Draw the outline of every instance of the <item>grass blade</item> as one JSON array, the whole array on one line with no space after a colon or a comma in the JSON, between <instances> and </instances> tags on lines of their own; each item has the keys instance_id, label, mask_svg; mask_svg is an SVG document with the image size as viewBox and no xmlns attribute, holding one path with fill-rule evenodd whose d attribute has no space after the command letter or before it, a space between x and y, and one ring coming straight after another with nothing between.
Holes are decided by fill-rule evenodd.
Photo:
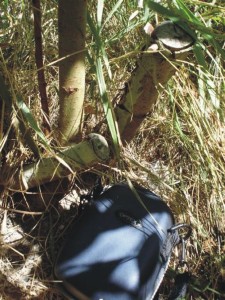
<instances>
[{"instance_id":1,"label":"grass blade","mask_svg":"<svg viewBox=\"0 0 225 300\"><path fill-rule=\"evenodd\" d=\"M18 128L21 133L21 135L32 152L34 153L35 157L40 157L38 146L36 144L30 132L29 131L21 118L17 118L17 121L19 122L14 122L14 126L17 126L18 123ZM11 94L9 88L5 82L4 81L3 77L0 74L0 93L1 101L3 101L6 110L8 114L13 113L13 103ZM5 141L2 145L1 143L1 150L5 143ZM1 116L4 117L4 116L5 115ZM19 114L20 116L20 111ZM3 119L2 122L4 121ZM3 124L2 127L3 129Z\"/></svg>"},{"instance_id":2,"label":"grass blade","mask_svg":"<svg viewBox=\"0 0 225 300\"><path fill-rule=\"evenodd\" d=\"M97 26L99 30L100 30L102 22L102 18L104 6L104 0L98 0L97 9Z\"/></svg>"},{"instance_id":3,"label":"grass blade","mask_svg":"<svg viewBox=\"0 0 225 300\"><path fill-rule=\"evenodd\" d=\"M198 43L196 43L193 48L193 51L197 60L198 64L204 69L207 70L208 66L207 67L207 62L206 62L204 53L203 52L202 46Z\"/></svg>"},{"instance_id":4,"label":"grass blade","mask_svg":"<svg viewBox=\"0 0 225 300\"><path fill-rule=\"evenodd\" d=\"M89 13L87 15L87 21L90 28L95 39L95 43L97 55L98 57L101 53L102 56L110 79L112 78L111 68L110 67L109 60L104 47L104 44L100 36L99 30L98 29L95 25Z\"/></svg>"},{"instance_id":5,"label":"grass blade","mask_svg":"<svg viewBox=\"0 0 225 300\"><path fill-rule=\"evenodd\" d=\"M160 4L150 0L146 2L148 3L146 4L150 7L149 8L163 16L170 19L171 20L175 22L179 20L180 19L179 15L176 14L170 10L161 5Z\"/></svg>"},{"instance_id":6,"label":"grass blade","mask_svg":"<svg viewBox=\"0 0 225 300\"><path fill-rule=\"evenodd\" d=\"M37 135L44 146L49 150L50 150L50 148L48 142L48 141L45 136L41 129L39 127L37 123L30 110L21 97L17 97L17 105L23 116L26 121L29 125L34 131Z\"/></svg>"},{"instance_id":7,"label":"grass blade","mask_svg":"<svg viewBox=\"0 0 225 300\"><path fill-rule=\"evenodd\" d=\"M117 1L117 2L109 13L106 19L101 28L101 31L102 29L107 23L108 22L109 22L116 11L117 11L124 0L121 0Z\"/></svg>"},{"instance_id":8,"label":"grass blade","mask_svg":"<svg viewBox=\"0 0 225 300\"><path fill-rule=\"evenodd\" d=\"M217 35L214 31L203 24L188 8L183 2L182 0L174 0L176 7L170 10L166 8L160 4L150 0L147 3L149 7L156 12L169 19L181 27L189 34L196 39L196 35L194 30L197 30L208 43L220 54L223 59L225 59L225 51L216 40ZM200 52L201 44L200 40L199 43L195 51L197 55L197 60L201 61L201 65L204 65L204 61L201 53ZM221 38L221 36L219 33L218 37Z\"/></svg>"},{"instance_id":9,"label":"grass blade","mask_svg":"<svg viewBox=\"0 0 225 300\"><path fill-rule=\"evenodd\" d=\"M189 20L193 22L201 23L196 17L188 8L188 7L184 5L184 3L180 0L175 0L172 2L174 2L179 12L180 16L182 16L184 19Z\"/></svg>"},{"instance_id":10,"label":"grass blade","mask_svg":"<svg viewBox=\"0 0 225 300\"><path fill-rule=\"evenodd\" d=\"M96 71L99 88L102 102L108 125L111 135L114 147L116 157L119 159L120 148L119 135L118 128L117 130L116 120L113 108L107 94L105 81L103 73L103 69L102 65L101 58L97 58L96 65Z\"/></svg>"}]
</instances>

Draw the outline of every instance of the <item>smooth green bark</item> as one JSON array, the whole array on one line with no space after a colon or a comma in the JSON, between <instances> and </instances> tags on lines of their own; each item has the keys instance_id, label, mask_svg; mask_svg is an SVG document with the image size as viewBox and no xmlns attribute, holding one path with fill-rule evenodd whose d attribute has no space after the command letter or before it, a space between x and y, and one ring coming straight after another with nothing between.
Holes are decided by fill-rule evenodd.
<instances>
[{"instance_id":1,"label":"smooth green bark","mask_svg":"<svg viewBox=\"0 0 225 300\"><path fill-rule=\"evenodd\" d=\"M82 124L82 117L85 88L85 43L86 21L86 12L87 0L59 0L58 9L58 22L59 44L59 56L62 60L59 64L59 103L60 107L59 112L59 135L61 144L67 144L79 140L78 134L80 133Z\"/></svg>"},{"instance_id":2,"label":"smooth green bark","mask_svg":"<svg viewBox=\"0 0 225 300\"><path fill-rule=\"evenodd\" d=\"M38 162L24 166L20 169L15 171L13 176L11 176L10 182L5 182L6 178L0 173L0 184L9 186L11 190L17 191L21 191L49 182L65 177L78 171L82 169L88 168L98 163L106 162L109 158L109 148L107 143L105 139L101 135L93 133L89 135L87 139L78 144L74 144L58 152L53 156L40 159Z\"/></svg>"},{"instance_id":3,"label":"smooth green bark","mask_svg":"<svg viewBox=\"0 0 225 300\"><path fill-rule=\"evenodd\" d=\"M142 122L151 110L161 92L170 78L174 75L177 70L177 66L180 64L179 60L184 60L187 56L190 49L184 50L193 44L194 40L186 33L182 29L178 28L172 22L168 21L156 27L146 51L142 55L137 63L137 67L133 72L119 103L115 109L115 113L117 118L119 130L121 135L121 139L123 143L130 142L136 133Z\"/></svg>"}]
</instances>

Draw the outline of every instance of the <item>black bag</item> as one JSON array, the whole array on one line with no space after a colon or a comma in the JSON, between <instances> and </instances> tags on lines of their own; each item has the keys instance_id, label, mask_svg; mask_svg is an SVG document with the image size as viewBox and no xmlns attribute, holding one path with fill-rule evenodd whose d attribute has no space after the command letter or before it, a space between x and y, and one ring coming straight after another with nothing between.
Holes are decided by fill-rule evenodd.
<instances>
[{"instance_id":1,"label":"black bag","mask_svg":"<svg viewBox=\"0 0 225 300\"><path fill-rule=\"evenodd\" d=\"M102 193L88 204L79 220L74 224L70 234L59 256L55 270L56 276L62 280L64 287L71 299L116 300L148 300L153 299L159 287L169 263L171 253L174 247L180 240L177 230L174 230L174 218L168 206L156 195L148 190L135 187L136 193L127 185L118 183Z\"/></svg>"}]
</instances>

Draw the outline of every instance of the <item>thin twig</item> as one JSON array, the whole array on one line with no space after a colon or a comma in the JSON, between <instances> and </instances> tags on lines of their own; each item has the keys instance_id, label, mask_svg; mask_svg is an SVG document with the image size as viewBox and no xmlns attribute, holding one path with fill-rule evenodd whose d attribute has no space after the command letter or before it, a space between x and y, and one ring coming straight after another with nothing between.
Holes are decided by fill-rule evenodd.
<instances>
[{"instance_id":1,"label":"thin twig","mask_svg":"<svg viewBox=\"0 0 225 300\"><path fill-rule=\"evenodd\" d=\"M41 106L44 114L43 123L44 127L49 131L50 131L50 127L48 122L49 118L49 113L48 100L46 88L46 83L44 71L43 66L43 49L42 36L42 32L41 15L40 0L32 0L33 7L34 23L34 28L35 50L35 57L37 69L39 90L41 101Z\"/></svg>"},{"instance_id":2,"label":"thin twig","mask_svg":"<svg viewBox=\"0 0 225 300\"><path fill-rule=\"evenodd\" d=\"M6 207L0 205L0 210L8 211L10 212L29 215L41 215L45 212L37 212L27 211L15 209Z\"/></svg>"}]
</instances>

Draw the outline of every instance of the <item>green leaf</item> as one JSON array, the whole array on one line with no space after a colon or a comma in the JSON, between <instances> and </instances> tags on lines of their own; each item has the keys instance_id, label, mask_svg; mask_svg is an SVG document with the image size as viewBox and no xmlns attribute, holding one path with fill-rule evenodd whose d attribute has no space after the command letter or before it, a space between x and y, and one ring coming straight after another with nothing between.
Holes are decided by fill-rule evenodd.
<instances>
[{"instance_id":1,"label":"green leaf","mask_svg":"<svg viewBox=\"0 0 225 300\"><path fill-rule=\"evenodd\" d=\"M48 142L48 141L45 136L41 129L39 127L31 112L28 107L22 99L21 97L17 97L17 105L22 114L24 118L30 126L35 132L45 147L49 150L50 150L50 148Z\"/></svg>"},{"instance_id":2,"label":"green leaf","mask_svg":"<svg viewBox=\"0 0 225 300\"><path fill-rule=\"evenodd\" d=\"M114 147L116 157L119 160L120 149L119 134L116 123L116 120L113 108L111 103L108 97L105 81L103 73L103 69L102 65L101 58L97 58L96 65L96 71L98 83L99 88L102 102L108 125L111 135Z\"/></svg>"},{"instance_id":3,"label":"green leaf","mask_svg":"<svg viewBox=\"0 0 225 300\"><path fill-rule=\"evenodd\" d=\"M181 0L176 0L172 1L174 2L178 10L180 16L181 16L185 19L189 20L193 22L196 22L201 24L202 23L198 21L200 20L196 18L196 17Z\"/></svg>"},{"instance_id":4,"label":"green leaf","mask_svg":"<svg viewBox=\"0 0 225 300\"><path fill-rule=\"evenodd\" d=\"M101 50L103 59L107 70L108 72L109 78L112 79L112 75L109 61L107 54L103 46L102 46Z\"/></svg>"},{"instance_id":5,"label":"green leaf","mask_svg":"<svg viewBox=\"0 0 225 300\"><path fill-rule=\"evenodd\" d=\"M19 111L17 121L18 119L18 124L19 132L20 130L22 136L28 146L34 154L36 157L40 157L38 146L36 144L31 134L28 129L24 123L23 118L22 120L23 115L21 116L22 111ZM13 103L12 98L9 87L7 85L4 80L2 76L0 74L0 95L1 99L4 103L7 110L12 113L13 109Z\"/></svg>"},{"instance_id":6,"label":"green leaf","mask_svg":"<svg viewBox=\"0 0 225 300\"><path fill-rule=\"evenodd\" d=\"M106 53L104 46L104 43L101 38L99 32L98 28L95 25L89 13L87 15L87 21L93 35L95 39L95 44L97 55L98 57L101 53L102 56L110 79L112 78L112 75L110 66L107 54Z\"/></svg>"},{"instance_id":7,"label":"green leaf","mask_svg":"<svg viewBox=\"0 0 225 300\"><path fill-rule=\"evenodd\" d=\"M110 78L112 77L109 62L104 46L104 44L100 36L100 33L98 29L95 25L89 13L88 12L87 17L88 24L95 39L95 43L96 57L97 55L95 66L96 64L96 71L98 83L99 88L103 107L106 117L107 122L113 142L116 156L119 160L120 145L119 147L119 133L116 126L116 121L113 108L107 94L105 81L103 73L103 69L101 57L103 59ZM94 61L88 53L88 61ZM98 8L99 12L98 11L99 16L102 9ZM99 17L98 21L100 21L100 16ZM101 6L101 2L99 5Z\"/></svg>"},{"instance_id":8,"label":"green leaf","mask_svg":"<svg viewBox=\"0 0 225 300\"><path fill-rule=\"evenodd\" d=\"M212 46L216 49L221 56L222 59L225 60L225 51L219 43L213 38L212 40L211 38L211 42L210 42Z\"/></svg>"},{"instance_id":9,"label":"green leaf","mask_svg":"<svg viewBox=\"0 0 225 300\"><path fill-rule=\"evenodd\" d=\"M124 0L121 0L117 1L117 2L109 13L103 25L102 26L101 31L102 29L106 24L108 22L109 22L114 14L118 9Z\"/></svg>"},{"instance_id":10,"label":"green leaf","mask_svg":"<svg viewBox=\"0 0 225 300\"><path fill-rule=\"evenodd\" d=\"M95 45L99 48L100 48L101 42L101 40L96 26L95 26L91 16L88 11L87 16L87 22L93 35L95 39Z\"/></svg>"},{"instance_id":11,"label":"green leaf","mask_svg":"<svg viewBox=\"0 0 225 300\"><path fill-rule=\"evenodd\" d=\"M179 15L181 19L185 20L186 22L196 30L203 34L207 34L209 39L213 37L213 33L211 29L206 26L193 14L183 2L182 0L174 0L175 5L176 3L177 12L176 10L177 15Z\"/></svg>"},{"instance_id":12,"label":"green leaf","mask_svg":"<svg viewBox=\"0 0 225 300\"><path fill-rule=\"evenodd\" d=\"M26 122L24 122L23 117L22 115L21 117L21 113L20 111L18 112L19 116L17 120L18 120L18 128L21 134L23 140L33 153L36 158L40 158L40 154L38 146L36 142L33 137L32 133L29 127L28 128Z\"/></svg>"},{"instance_id":13,"label":"green leaf","mask_svg":"<svg viewBox=\"0 0 225 300\"><path fill-rule=\"evenodd\" d=\"M98 0L97 7L97 26L99 30L100 30L102 22L102 18L104 5L104 0Z\"/></svg>"},{"instance_id":14,"label":"green leaf","mask_svg":"<svg viewBox=\"0 0 225 300\"><path fill-rule=\"evenodd\" d=\"M156 12L169 19L178 25L189 34L192 38L197 39L197 37L194 30L198 31L207 42L220 54L223 59L225 59L225 51L222 47L216 40L217 35L221 39L221 35L216 34L211 28L209 28L196 17L188 8L182 0L174 0L173 2L176 6L172 11L153 1L149 0L147 3L149 7ZM197 59L200 64L204 67L206 67L206 63L202 51L203 46L200 45L200 41L196 46L194 50Z\"/></svg>"},{"instance_id":15,"label":"green leaf","mask_svg":"<svg viewBox=\"0 0 225 300\"><path fill-rule=\"evenodd\" d=\"M179 15L178 15L174 13L170 10L166 8L160 4L150 0L148 0L147 3L147 4L149 7L151 9L163 16L170 19L171 20L175 22L179 20L180 19Z\"/></svg>"},{"instance_id":16,"label":"green leaf","mask_svg":"<svg viewBox=\"0 0 225 300\"><path fill-rule=\"evenodd\" d=\"M200 43L196 43L193 48L193 52L194 52L196 58L199 65L202 66L203 69L207 70L208 68L206 60L205 61L205 56L202 50L202 45L201 47Z\"/></svg>"}]
</instances>

